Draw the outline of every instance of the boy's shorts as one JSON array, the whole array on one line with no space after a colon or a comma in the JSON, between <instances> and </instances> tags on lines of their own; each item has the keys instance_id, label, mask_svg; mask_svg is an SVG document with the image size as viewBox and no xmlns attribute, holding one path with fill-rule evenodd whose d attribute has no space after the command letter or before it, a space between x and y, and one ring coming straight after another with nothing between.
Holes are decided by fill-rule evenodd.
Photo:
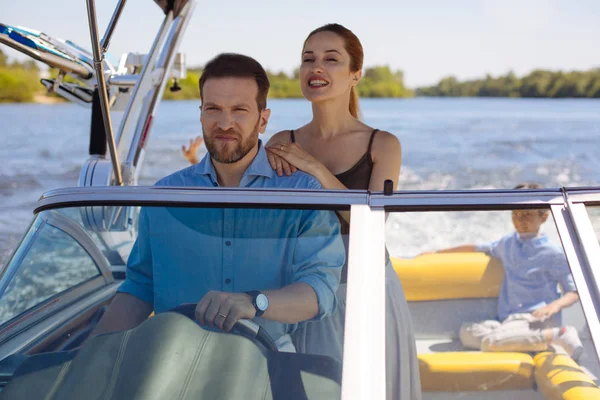
<instances>
[{"instance_id":1,"label":"boy's shorts","mask_svg":"<svg viewBox=\"0 0 600 400\"><path fill-rule=\"evenodd\" d=\"M516 351L535 352L547 350L548 345L543 335L543 330L554 327L550 319L541 321L529 313L511 314L507 319L501 322L493 320L489 320L477 323L464 323L461 327L459 335L461 341L464 347L484 351L497 352Z\"/></svg>"}]
</instances>

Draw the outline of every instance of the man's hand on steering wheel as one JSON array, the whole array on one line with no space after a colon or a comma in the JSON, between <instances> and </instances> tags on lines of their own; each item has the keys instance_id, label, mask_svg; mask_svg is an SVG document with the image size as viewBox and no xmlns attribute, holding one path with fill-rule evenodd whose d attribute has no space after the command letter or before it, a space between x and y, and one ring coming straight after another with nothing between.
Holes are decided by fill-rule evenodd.
<instances>
[{"instance_id":1,"label":"man's hand on steering wheel","mask_svg":"<svg viewBox=\"0 0 600 400\"><path fill-rule=\"evenodd\" d=\"M214 291L210 291L200 300L195 309L195 315L196 319L201 326L215 327L224 332L229 332L238 320L243 319L250 319L254 318L256 314L256 310L252 302L251 296L245 293L234 293Z\"/></svg>"}]
</instances>

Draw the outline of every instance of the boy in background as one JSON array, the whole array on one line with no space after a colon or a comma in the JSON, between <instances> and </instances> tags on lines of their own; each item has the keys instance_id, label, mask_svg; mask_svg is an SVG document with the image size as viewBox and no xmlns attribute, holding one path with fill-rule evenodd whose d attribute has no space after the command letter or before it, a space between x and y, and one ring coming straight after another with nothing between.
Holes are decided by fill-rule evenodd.
<instances>
[{"instance_id":1,"label":"boy in background","mask_svg":"<svg viewBox=\"0 0 600 400\"><path fill-rule=\"evenodd\" d=\"M516 210L511 213L515 231L492 243L481 245L470 244L437 251L437 253L454 252L483 252L502 261L505 274L498 300L497 320L490 320L476 323L466 323L462 325L459 336L464 347L485 351L527 351L534 352L547 350L549 344L558 344L575 360L580 356L583 348L576 329L571 326L562 326L561 310L577 302L579 298L563 252L550 243L546 235L539 232L541 226L548 218L549 210ZM538 184L520 184L514 189L540 189ZM562 287L563 295L558 288L558 283Z\"/></svg>"}]
</instances>

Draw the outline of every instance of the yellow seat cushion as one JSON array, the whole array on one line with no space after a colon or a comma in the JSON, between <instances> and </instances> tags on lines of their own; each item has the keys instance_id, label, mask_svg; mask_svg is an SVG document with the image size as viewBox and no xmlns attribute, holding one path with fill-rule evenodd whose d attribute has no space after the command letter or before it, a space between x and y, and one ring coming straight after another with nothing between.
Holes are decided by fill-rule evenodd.
<instances>
[{"instance_id":1,"label":"yellow seat cushion","mask_svg":"<svg viewBox=\"0 0 600 400\"><path fill-rule=\"evenodd\" d=\"M531 389L533 385L533 358L527 354L521 353L445 352L443 353L418 354L422 390L444 392Z\"/></svg>"},{"instance_id":2,"label":"yellow seat cushion","mask_svg":"<svg viewBox=\"0 0 600 400\"><path fill-rule=\"evenodd\" d=\"M440 253L423 255L410 259L391 258L393 266L402 283L408 301L423 301L447 299L486 298L492 298L498 296L504 275L504 270L501 262L482 253Z\"/></svg>"},{"instance_id":3,"label":"yellow seat cushion","mask_svg":"<svg viewBox=\"0 0 600 400\"><path fill-rule=\"evenodd\" d=\"M579 366L573 359L565 355L548 352L538 354L534 357L535 369L535 379L538 386L539 390L547 400L587 400L600 399L600 389L594 382Z\"/></svg>"}]
</instances>

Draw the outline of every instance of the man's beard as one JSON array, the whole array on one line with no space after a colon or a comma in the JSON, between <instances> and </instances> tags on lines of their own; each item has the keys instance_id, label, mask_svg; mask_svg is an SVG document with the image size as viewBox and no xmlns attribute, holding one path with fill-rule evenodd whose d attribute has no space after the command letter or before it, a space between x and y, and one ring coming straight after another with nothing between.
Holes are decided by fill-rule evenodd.
<instances>
[{"instance_id":1,"label":"man's beard","mask_svg":"<svg viewBox=\"0 0 600 400\"><path fill-rule=\"evenodd\" d=\"M209 137L203 129L203 136L209 155L210 153L211 158L220 163L227 164L236 163L245 157L255 146L258 140L258 128L259 122L257 122L251 135L242 140L242 135L233 129L226 131L219 129L214 130ZM221 145L217 145L215 137L217 135L228 135L236 138L235 147L231 149L232 144L228 143L224 143Z\"/></svg>"}]
</instances>

